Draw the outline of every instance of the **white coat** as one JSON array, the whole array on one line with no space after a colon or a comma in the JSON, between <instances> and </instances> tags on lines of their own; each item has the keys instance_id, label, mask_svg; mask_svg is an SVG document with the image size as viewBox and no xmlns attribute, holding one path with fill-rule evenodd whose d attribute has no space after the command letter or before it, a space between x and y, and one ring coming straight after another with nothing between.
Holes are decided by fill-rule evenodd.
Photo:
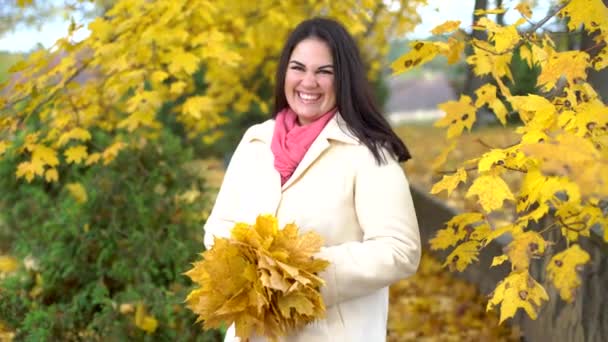
<instances>
[{"instance_id":1,"label":"white coat","mask_svg":"<svg viewBox=\"0 0 608 342\"><path fill-rule=\"evenodd\" d=\"M233 155L211 213L205 225L205 245L210 249L214 236L228 237L231 228L237 222L253 223L260 213L269 213L278 217L280 227L289 222L295 222L302 232L313 229L323 237L325 245L317 256L331 262L327 270L320 274L327 284L320 289L327 309L325 319L311 324L295 334L281 340L292 342L378 342L387 340L388 285L414 274L419 264L421 249L418 225L407 179L399 163L386 152L388 164L378 165L368 148L346 132L344 121L338 113L326 126L314 142L289 180L281 187L280 176L273 166L274 157L270 147L274 128L274 120L269 120L248 129ZM231 326L224 341L238 341ZM265 340L261 338L252 338L253 342Z\"/></svg>"}]
</instances>

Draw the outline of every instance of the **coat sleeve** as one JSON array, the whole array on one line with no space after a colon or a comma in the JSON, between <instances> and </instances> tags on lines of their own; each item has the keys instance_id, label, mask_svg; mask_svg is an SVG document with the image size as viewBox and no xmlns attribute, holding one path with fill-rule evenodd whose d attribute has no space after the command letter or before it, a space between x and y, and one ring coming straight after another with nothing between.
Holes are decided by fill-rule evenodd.
<instances>
[{"instance_id":1,"label":"coat sleeve","mask_svg":"<svg viewBox=\"0 0 608 342\"><path fill-rule=\"evenodd\" d=\"M370 294L416 272L421 257L421 245L418 224L407 179L400 165L394 160L389 158L388 163L381 165L369 160L362 164L356 174L354 199L357 217L363 233L362 241L347 242L339 245L322 248L317 256L330 261L330 266L321 275L327 283L321 289L322 295L327 306L358 297Z\"/></svg>"},{"instance_id":2,"label":"coat sleeve","mask_svg":"<svg viewBox=\"0 0 608 342\"><path fill-rule=\"evenodd\" d=\"M238 171L242 166L243 155L245 151L247 133L246 133L234 152L224 175L224 177L211 212L207 220L204 225L204 244L206 249L210 249L214 242L214 236L226 238L230 237L230 232L236 221L229 219L235 216L230 212L232 200L234 196L238 196Z\"/></svg>"}]
</instances>

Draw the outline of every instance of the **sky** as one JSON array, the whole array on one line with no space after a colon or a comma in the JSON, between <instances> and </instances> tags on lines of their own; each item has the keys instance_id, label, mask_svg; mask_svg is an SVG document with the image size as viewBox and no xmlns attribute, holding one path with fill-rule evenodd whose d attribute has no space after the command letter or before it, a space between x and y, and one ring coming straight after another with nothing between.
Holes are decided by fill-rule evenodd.
<instances>
[{"instance_id":1,"label":"sky","mask_svg":"<svg viewBox=\"0 0 608 342\"><path fill-rule=\"evenodd\" d=\"M429 0L427 5L419 9L419 13L423 19L421 24L411 33L406 36L406 38L415 39L422 39L430 35L431 29L447 20L461 20L462 26L466 28L471 26L472 16L472 11L474 7L474 0ZM66 35L70 21L58 20L46 23L39 31L35 28L21 28L0 38L0 51L25 52L32 50L39 43L45 47L50 48L56 40ZM539 0L537 6L534 10L534 14L533 21L542 18L546 13L551 1L547 0ZM515 10L507 12L506 19L506 23L511 23L518 19L518 14ZM519 1L517 0L507 0L503 2L505 7L510 8L514 8ZM85 38L88 33L85 28L78 32L75 38L80 39Z\"/></svg>"}]
</instances>

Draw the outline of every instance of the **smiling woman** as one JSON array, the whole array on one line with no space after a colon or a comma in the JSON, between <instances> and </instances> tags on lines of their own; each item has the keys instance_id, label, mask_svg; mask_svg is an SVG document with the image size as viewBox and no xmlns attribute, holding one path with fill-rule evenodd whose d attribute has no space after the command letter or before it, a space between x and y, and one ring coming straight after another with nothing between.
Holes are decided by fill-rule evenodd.
<instances>
[{"instance_id":1,"label":"smiling woman","mask_svg":"<svg viewBox=\"0 0 608 342\"><path fill-rule=\"evenodd\" d=\"M326 281L320 292L327 310L325 318L285 337L284 341L296 342L313 341L386 341L389 285L416 272L420 257L420 240L417 221L407 179L399 163L410 158L406 146L391 129L376 105L365 75L365 68L354 40L341 24L331 19L315 18L300 23L290 35L283 49L276 74L275 107L273 118L248 129L232 157L212 211L205 225L205 245L210 249L216 237L228 237L235 222L254 222L259 214L270 214L278 218L280 227L293 222L304 232L313 230L323 238L324 246L316 257L329 261L331 265L319 275ZM233 325L226 334L226 341L239 341ZM253 337L252 342L263 341L263 337Z\"/></svg>"}]
</instances>

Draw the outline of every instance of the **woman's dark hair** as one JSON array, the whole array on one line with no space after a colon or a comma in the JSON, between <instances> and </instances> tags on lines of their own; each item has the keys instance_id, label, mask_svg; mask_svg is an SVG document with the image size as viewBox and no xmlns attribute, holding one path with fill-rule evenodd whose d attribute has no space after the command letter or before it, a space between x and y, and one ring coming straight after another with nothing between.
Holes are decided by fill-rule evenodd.
<instances>
[{"instance_id":1,"label":"woman's dark hair","mask_svg":"<svg viewBox=\"0 0 608 342\"><path fill-rule=\"evenodd\" d=\"M297 44L308 38L316 38L325 42L329 47L333 56L336 102L338 110L343 118L352 134L370 149L379 165L386 162L385 157L381 152L382 147L386 148L398 161L402 162L411 158L409 151L399 137L394 133L389 124L380 111L372 94L370 85L365 75L366 70L356 43L354 39L341 24L334 20L325 18L313 18L302 22L291 32L282 51L276 74L274 114L273 119L283 109L288 106L284 88L286 73L290 57Z\"/></svg>"}]
</instances>

